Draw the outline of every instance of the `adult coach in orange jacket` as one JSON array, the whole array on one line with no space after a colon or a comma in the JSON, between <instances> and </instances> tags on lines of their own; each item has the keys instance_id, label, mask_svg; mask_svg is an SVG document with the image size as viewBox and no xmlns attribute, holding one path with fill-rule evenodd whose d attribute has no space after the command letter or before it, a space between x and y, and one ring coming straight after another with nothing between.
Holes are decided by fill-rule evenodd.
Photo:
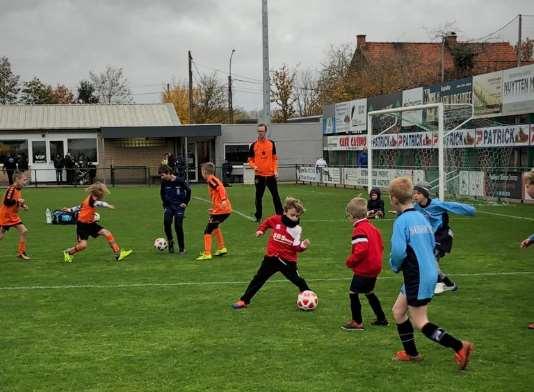
<instances>
[{"instance_id":1,"label":"adult coach in orange jacket","mask_svg":"<svg viewBox=\"0 0 534 392\"><path fill-rule=\"evenodd\" d=\"M267 125L262 123L257 126L258 139L250 145L248 163L255 171L255 186L256 190L255 203L256 210L255 215L257 222L261 221L262 215L262 199L266 186L271 193L276 214L280 215L284 213L277 186L278 166L275 143L266 137L267 129Z\"/></svg>"}]
</instances>

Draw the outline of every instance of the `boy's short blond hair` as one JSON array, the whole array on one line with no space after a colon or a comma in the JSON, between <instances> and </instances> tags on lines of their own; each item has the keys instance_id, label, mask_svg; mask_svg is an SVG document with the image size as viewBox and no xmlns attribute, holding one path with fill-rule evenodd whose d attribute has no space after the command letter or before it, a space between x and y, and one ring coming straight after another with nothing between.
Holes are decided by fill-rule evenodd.
<instances>
[{"instance_id":1,"label":"boy's short blond hair","mask_svg":"<svg viewBox=\"0 0 534 392\"><path fill-rule=\"evenodd\" d=\"M284 205L283 206L284 212L286 212L291 209L295 209L298 214L302 215L305 211L303 204L300 200L292 197L287 197L284 201Z\"/></svg>"},{"instance_id":2,"label":"boy's short blond hair","mask_svg":"<svg viewBox=\"0 0 534 392\"><path fill-rule=\"evenodd\" d=\"M532 170L528 172L525 177L526 185L534 185L534 170Z\"/></svg>"},{"instance_id":3,"label":"boy's short blond hair","mask_svg":"<svg viewBox=\"0 0 534 392\"><path fill-rule=\"evenodd\" d=\"M350 200L346 207L346 211L347 215L353 218L358 219L362 219L367 217L367 201L363 198L357 197Z\"/></svg>"},{"instance_id":4,"label":"boy's short blond hair","mask_svg":"<svg viewBox=\"0 0 534 392\"><path fill-rule=\"evenodd\" d=\"M212 174L212 176L215 172L215 167L214 163L210 162L206 162L201 165L201 170L208 174Z\"/></svg>"},{"instance_id":5,"label":"boy's short blond hair","mask_svg":"<svg viewBox=\"0 0 534 392\"><path fill-rule=\"evenodd\" d=\"M86 188L86 191L97 198L98 199L102 199L105 195L110 193L109 189L107 187L103 182L97 181Z\"/></svg>"},{"instance_id":6,"label":"boy's short blond hair","mask_svg":"<svg viewBox=\"0 0 534 392\"><path fill-rule=\"evenodd\" d=\"M413 193L413 185L412 181L410 177L399 177L392 180L389 185L389 192L391 197L395 197L399 203L404 204L412 201Z\"/></svg>"},{"instance_id":7,"label":"boy's short blond hair","mask_svg":"<svg viewBox=\"0 0 534 392\"><path fill-rule=\"evenodd\" d=\"M14 179L16 180L21 178L27 175L26 174L26 173L22 171L15 171L15 172L13 176Z\"/></svg>"}]
</instances>

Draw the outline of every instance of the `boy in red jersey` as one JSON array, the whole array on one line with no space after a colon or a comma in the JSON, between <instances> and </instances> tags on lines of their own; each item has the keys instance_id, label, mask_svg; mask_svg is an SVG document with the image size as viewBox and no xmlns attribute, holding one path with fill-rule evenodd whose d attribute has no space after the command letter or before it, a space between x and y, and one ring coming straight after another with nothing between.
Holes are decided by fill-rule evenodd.
<instances>
[{"instance_id":1,"label":"boy in red jersey","mask_svg":"<svg viewBox=\"0 0 534 392\"><path fill-rule=\"evenodd\" d=\"M232 207L224 186L221 180L215 176L215 165L209 161L201 165L201 172L208 185L208 189L210 197L213 206L208 211L210 215L209 220L204 232L204 250L196 260L200 261L213 259L211 251L212 245L212 234L214 234L217 242L217 250L214 255L217 256L222 256L228 253L224 243L224 238L219 226L223 222L229 217L232 211Z\"/></svg>"},{"instance_id":2,"label":"boy in red jersey","mask_svg":"<svg viewBox=\"0 0 534 392\"><path fill-rule=\"evenodd\" d=\"M8 187L4 196L3 201L0 207L0 240L3 239L6 233L10 228L14 227L19 234L19 240L17 253L17 257L23 260L29 260L30 258L26 253L27 228L26 228L18 214L20 209L28 210L28 207L22 197L22 188L27 184L28 178L23 172L16 172L14 175L14 183Z\"/></svg>"},{"instance_id":3,"label":"boy in red jersey","mask_svg":"<svg viewBox=\"0 0 534 392\"><path fill-rule=\"evenodd\" d=\"M268 228L273 230L268 242L265 256L261 265L240 300L231 306L235 309L239 309L246 308L253 297L273 274L280 271L284 276L298 287L300 292L310 290L305 280L298 274L297 263L298 253L302 252L308 248L311 242L307 239L301 241L301 235L302 229L299 223L300 216L304 213L304 208L300 200L289 197L284 200L283 215L275 215L270 217L260 224L256 232L256 237L262 236Z\"/></svg>"},{"instance_id":4,"label":"boy in red jersey","mask_svg":"<svg viewBox=\"0 0 534 392\"><path fill-rule=\"evenodd\" d=\"M115 240L111 232L98 224L95 219L96 209L98 207L115 209L113 205L103 201L105 195L110 193L106 185L100 182L96 182L88 187L86 190L89 194L82 202L80 206L63 209L69 212L78 212L76 225L77 237L77 242L75 246L64 251L64 261L71 263L73 260L73 255L86 249L89 236L96 238L99 236L105 237L111 248L117 261L122 261L134 251L130 250L122 250Z\"/></svg>"},{"instance_id":5,"label":"boy in red jersey","mask_svg":"<svg viewBox=\"0 0 534 392\"><path fill-rule=\"evenodd\" d=\"M361 198L354 198L346 205L346 213L353 225L352 238L352 251L346 260L346 267L353 269L353 277L350 288L349 294L351 306L352 319L342 326L342 329L349 331L355 331L364 330L361 311L361 304L359 298L359 294L365 294L373 311L376 316L376 320L371 323L372 325L387 326L388 322L381 306L379 299L373 291L376 283L377 277L380 273L382 268L383 244L382 238L379 230L368 221L367 217L367 203L365 199Z\"/></svg>"}]
</instances>

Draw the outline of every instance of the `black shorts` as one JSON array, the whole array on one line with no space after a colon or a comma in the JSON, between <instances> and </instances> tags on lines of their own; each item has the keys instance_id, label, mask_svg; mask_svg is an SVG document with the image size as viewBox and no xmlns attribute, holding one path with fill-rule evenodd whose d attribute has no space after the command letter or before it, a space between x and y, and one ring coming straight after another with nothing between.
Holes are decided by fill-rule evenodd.
<instances>
[{"instance_id":1,"label":"black shorts","mask_svg":"<svg viewBox=\"0 0 534 392\"><path fill-rule=\"evenodd\" d=\"M410 284L408 285L404 284L401 288L401 292L406 295L408 305L413 307L417 307L424 306L430 303L432 298L428 298L418 299L418 295L419 285L417 284Z\"/></svg>"},{"instance_id":2,"label":"black shorts","mask_svg":"<svg viewBox=\"0 0 534 392\"><path fill-rule=\"evenodd\" d=\"M354 275L351 282L350 289L351 292L359 294L366 294L371 293L374 289L377 278L375 276L374 278Z\"/></svg>"},{"instance_id":3,"label":"black shorts","mask_svg":"<svg viewBox=\"0 0 534 392\"><path fill-rule=\"evenodd\" d=\"M224 222L231 214L229 213L227 214L214 214L210 215L209 219L209 223L215 223L220 224Z\"/></svg>"},{"instance_id":4,"label":"black shorts","mask_svg":"<svg viewBox=\"0 0 534 392\"><path fill-rule=\"evenodd\" d=\"M78 239L81 240L86 240L91 236L94 238L98 237L98 232L103 229L103 227L96 223L87 223L77 222L76 225L77 225L76 230Z\"/></svg>"},{"instance_id":5,"label":"black shorts","mask_svg":"<svg viewBox=\"0 0 534 392\"><path fill-rule=\"evenodd\" d=\"M6 232L11 228L16 226L24 224L23 223L22 221L17 223L8 225L0 225L0 229L4 232Z\"/></svg>"}]
</instances>

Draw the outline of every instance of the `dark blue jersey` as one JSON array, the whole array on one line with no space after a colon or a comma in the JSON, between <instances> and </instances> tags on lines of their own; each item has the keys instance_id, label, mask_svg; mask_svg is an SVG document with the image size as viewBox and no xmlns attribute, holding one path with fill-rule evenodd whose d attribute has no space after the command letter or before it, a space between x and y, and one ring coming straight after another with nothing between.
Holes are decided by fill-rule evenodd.
<instances>
[{"instance_id":1,"label":"dark blue jersey","mask_svg":"<svg viewBox=\"0 0 534 392\"><path fill-rule=\"evenodd\" d=\"M182 204L188 204L191 198L191 190L187 182L183 178L176 177L175 181L168 181L162 180L161 185L160 194L162 202L164 208L182 209L184 208L179 206Z\"/></svg>"}]
</instances>

